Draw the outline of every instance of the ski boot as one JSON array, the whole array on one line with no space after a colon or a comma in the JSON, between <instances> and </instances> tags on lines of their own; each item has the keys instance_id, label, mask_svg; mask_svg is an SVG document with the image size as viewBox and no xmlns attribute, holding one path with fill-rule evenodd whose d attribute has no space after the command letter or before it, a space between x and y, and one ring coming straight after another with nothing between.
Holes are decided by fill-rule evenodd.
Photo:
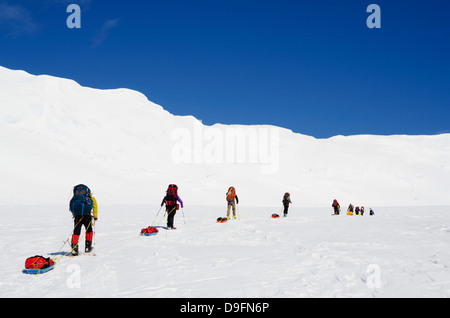
<instances>
[{"instance_id":1,"label":"ski boot","mask_svg":"<svg viewBox=\"0 0 450 318\"><path fill-rule=\"evenodd\" d=\"M90 253L92 250L92 241L86 241L85 244L85 253Z\"/></svg>"},{"instance_id":2,"label":"ski boot","mask_svg":"<svg viewBox=\"0 0 450 318\"><path fill-rule=\"evenodd\" d=\"M78 256L79 254L78 248L78 244L76 243L72 243L71 247L72 247L71 255L74 256Z\"/></svg>"}]
</instances>

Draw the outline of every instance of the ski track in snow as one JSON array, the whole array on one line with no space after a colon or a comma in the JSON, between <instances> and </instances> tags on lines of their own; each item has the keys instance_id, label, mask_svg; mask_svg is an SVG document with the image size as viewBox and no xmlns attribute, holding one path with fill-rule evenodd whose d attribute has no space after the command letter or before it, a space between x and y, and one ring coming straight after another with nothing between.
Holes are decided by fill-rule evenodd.
<instances>
[{"instance_id":1,"label":"ski track in snow","mask_svg":"<svg viewBox=\"0 0 450 318\"><path fill-rule=\"evenodd\" d=\"M161 230L157 236L140 238L139 232L154 220L159 207L138 206L116 207L100 206L95 239L95 256L66 257L55 255L71 233L73 224L70 214L65 206L2 206L9 222L1 224L0 252L3 259L8 259L0 275L0 297L187 297L262 298L313 297L450 297L450 249L450 207L375 208L376 216L330 216L332 208L291 208L288 218L271 219L270 215L279 209L240 207L240 219L223 224L215 223L217 218L225 214L225 207L185 207L184 214L178 211L175 221L176 231ZM32 276L21 273L26 257L42 255L58 259L54 270L44 275ZM380 269L376 272L380 285L370 288L374 272L370 270L371 266ZM69 252L71 248L66 243L61 252ZM164 215L161 210L157 222ZM164 225L164 220L155 225ZM79 281L79 287L72 284Z\"/></svg>"}]
</instances>

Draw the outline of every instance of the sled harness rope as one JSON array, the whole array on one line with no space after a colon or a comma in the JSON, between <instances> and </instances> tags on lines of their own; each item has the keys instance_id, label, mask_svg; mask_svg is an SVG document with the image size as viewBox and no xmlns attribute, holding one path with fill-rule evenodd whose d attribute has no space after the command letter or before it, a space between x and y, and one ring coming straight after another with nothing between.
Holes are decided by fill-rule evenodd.
<instances>
[{"instance_id":1,"label":"sled harness rope","mask_svg":"<svg viewBox=\"0 0 450 318\"><path fill-rule=\"evenodd\" d=\"M93 228L94 236L95 238L95 233L93 225L93 222L91 221L81 237L77 244L70 248L72 249L67 253L62 255L64 257L72 253L75 248L78 247L79 243L85 236L89 228L91 227ZM59 251L54 254L58 255L61 252L65 245L68 244L70 239L73 234L73 230L72 233L66 240L65 240L63 245L62 246L59 250ZM83 219L82 217L75 226L74 228L78 226ZM52 259L55 261L59 261L59 257Z\"/></svg>"}]
</instances>

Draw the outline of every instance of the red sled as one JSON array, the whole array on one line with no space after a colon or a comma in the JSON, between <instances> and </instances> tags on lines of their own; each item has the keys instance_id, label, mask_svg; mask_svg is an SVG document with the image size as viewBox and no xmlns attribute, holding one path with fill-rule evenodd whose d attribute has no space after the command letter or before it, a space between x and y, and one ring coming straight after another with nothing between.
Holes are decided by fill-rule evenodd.
<instances>
[{"instance_id":1,"label":"red sled","mask_svg":"<svg viewBox=\"0 0 450 318\"><path fill-rule=\"evenodd\" d=\"M36 255L38 256L29 257L25 262L25 268L23 271L23 273L32 275L36 275L43 274L54 269L54 265L55 265L53 260L49 258L45 258L41 256Z\"/></svg>"},{"instance_id":2,"label":"red sled","mask_svg":"<svg viewBox=\"0 0 450 318\"><path fill-rule=\"evenodd\" d=\"M141 236L152 236L157 235L159 231L158 230L157 228L153 227L147 227L149 228L145 228L141 230Z\"/></svg>"},{"instance_id":3,"label":"red sled","mask_svg":"<svg viewBox=\"0 0 450 318\"><path fill-rule=\"evenodd\" d=\"M220 217L217 219L217 223L225 223L229 220L225 217Z\"/></svg>"}]
</instances>

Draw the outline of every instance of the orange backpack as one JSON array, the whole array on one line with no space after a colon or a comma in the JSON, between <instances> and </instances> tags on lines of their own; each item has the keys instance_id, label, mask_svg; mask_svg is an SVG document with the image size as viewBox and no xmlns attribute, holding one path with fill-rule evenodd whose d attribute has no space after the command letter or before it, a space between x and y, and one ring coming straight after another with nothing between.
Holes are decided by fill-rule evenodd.
<instances>
[{"instance_id":1,"label":"orange backpack","mask_svg":"<svg viewBox=\"0 0 450 318\"><path fill-rule=\"evenodd\" d=\"M228 190L226 198L227 201L234 201L234 200L236 196L236 192L234 187L230 187Z\"/></svg>"}]
</instances>

